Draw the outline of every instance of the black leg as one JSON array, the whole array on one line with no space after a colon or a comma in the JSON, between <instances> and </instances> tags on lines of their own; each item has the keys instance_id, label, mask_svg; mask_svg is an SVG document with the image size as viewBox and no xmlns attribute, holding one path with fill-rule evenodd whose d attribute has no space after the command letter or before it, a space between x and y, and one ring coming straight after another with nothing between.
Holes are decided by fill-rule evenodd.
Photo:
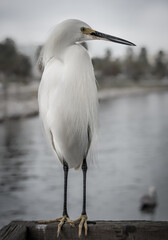
<instances>
[{"instance_id":1,"label":"black leg","mask_svg":"<svg viewBox=\"0 0 168 240\"><path fill-rule=\"evenodd\" d=\"M85 158L83 161L82 167L83 175L83 204L82 215L86 215L86 179L87 167L87 163Z\"/></svg>"},{"instance_id":2,"label":"black leg","mask_svg":"<svg viewBox=\"0 0 168 240\"><path fill-rule=\"evenodd\" d=\"M64 196L63 211L63 216L68 216L67 209L67 186L68 176L68 172L69 168L67 163L65 162L67 161L63 161L63 165L64 175Z\"/></svg>"}]
</instances>

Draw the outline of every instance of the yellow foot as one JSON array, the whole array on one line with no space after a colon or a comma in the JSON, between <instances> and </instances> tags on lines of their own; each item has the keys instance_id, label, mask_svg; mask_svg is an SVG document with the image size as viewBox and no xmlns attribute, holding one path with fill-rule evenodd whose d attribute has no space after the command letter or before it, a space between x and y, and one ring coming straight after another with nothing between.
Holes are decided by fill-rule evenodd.
<instances>
[{"instance_id":1,"label":"yellow foot","mask_svg":"<svg viewBox=\"0 0 168 240\"><path fill-rule=\"evenodd\" d=\"M84 225L85 232L85 236L87 236L87 215L81 215L81 217L73 221L71 221L71 223L72 225L78 222L79 222L79 229L78 233L79 237L80 237L82 233L82 229Z\"/></svg>"},{"instance_id":2,"label":"yellow foot","mask_svg":"<svg viewBox=\"0 0 168 240\"><path fill-rule=\"evenodd\" d=\"M38 221L39 224L46 224L50 223L59 222L57 232L57 236L58 238L61 230L61 229L65 222L69 223L72 227L73 225L73 224L71 220L70 220L68 216L65 215L61 217L53 220L42 221Z\"/></svg>"}]
</instances>

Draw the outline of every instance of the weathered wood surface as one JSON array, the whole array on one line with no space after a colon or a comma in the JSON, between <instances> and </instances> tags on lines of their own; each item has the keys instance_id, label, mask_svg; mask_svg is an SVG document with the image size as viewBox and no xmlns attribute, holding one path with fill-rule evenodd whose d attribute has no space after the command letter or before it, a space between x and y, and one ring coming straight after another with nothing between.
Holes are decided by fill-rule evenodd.
<instances>
[{"instance_id":1,"label":"weathered wood surface","mask_svg":"<svg viewBox=\"0 0 168 240\"><path fill-rule=\"evenodd\" d=\"M97 240L168 240L168 222L162 221L157 222L141 221L92 221L88 222L88 236L85 238L84 233L80 239ZM79 240L78 233L78 226L71 227L67 224L64 225L59 237L57 238L57 223L45 224L38 224L34 222L14 221L0 230L0 240L55 240L59 239L74 240Z\"/></svg>"}]
</instances>

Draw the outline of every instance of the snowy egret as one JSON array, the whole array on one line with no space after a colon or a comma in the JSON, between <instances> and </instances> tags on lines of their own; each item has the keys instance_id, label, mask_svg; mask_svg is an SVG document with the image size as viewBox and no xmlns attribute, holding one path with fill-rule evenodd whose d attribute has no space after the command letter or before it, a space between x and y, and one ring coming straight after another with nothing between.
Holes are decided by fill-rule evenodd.
<instances>
[{"instance_id":1,"label":"snowy egret","mask_svg":"<svg viewBox=\"0 0 168 240\"><path fill-rule=\"evenodd\" d=\"M45 132L55 154L63 165L64 175L64 192L63 215L62 217L54 220L45 221L41 221L41 223L45 223L59 221L57 233L59 235L62 225L66 222L73 224L79 221L79 236L80 236L84 225L85 231L85 235L87 235L86 193L86 180L87 164L86 159L89 151L90 151L96 131L97 113L97 88L92 63L87 51L79 42L98 39L105 40L127 45L133 46L134 44L123 39L105 34L94 30L87 24L79 20L69 19L71 20L66 20L56 26L43 49L42 58L42 62L44 66L44 70L39 88L38 97L40 116L42 120ZM71 221L68 216L67 207L67 186L68 172L69 168L82 169L83 171L83 205L81 217L75 221Z\"/></svg>"}]
</instances>

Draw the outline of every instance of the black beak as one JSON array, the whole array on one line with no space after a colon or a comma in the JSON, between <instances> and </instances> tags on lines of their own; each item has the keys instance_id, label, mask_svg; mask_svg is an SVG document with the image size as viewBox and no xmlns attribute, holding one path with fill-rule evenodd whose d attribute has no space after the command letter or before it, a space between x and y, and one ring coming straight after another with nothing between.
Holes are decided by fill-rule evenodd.
<instances>
[{"instance_id":1,"label":"black beak","mask_svg":"<svg viewBox=\"0 0 168 240\"><path fill-rule=\"evenodd\" d=\"M128 41L121 38L120 38L106 34L96 31L92 32L89 34L95 37L95 38L104 40L109 41L110 41L126 45L133 46L137 46L133 43Z\"/></svg>"}]
</instances>

